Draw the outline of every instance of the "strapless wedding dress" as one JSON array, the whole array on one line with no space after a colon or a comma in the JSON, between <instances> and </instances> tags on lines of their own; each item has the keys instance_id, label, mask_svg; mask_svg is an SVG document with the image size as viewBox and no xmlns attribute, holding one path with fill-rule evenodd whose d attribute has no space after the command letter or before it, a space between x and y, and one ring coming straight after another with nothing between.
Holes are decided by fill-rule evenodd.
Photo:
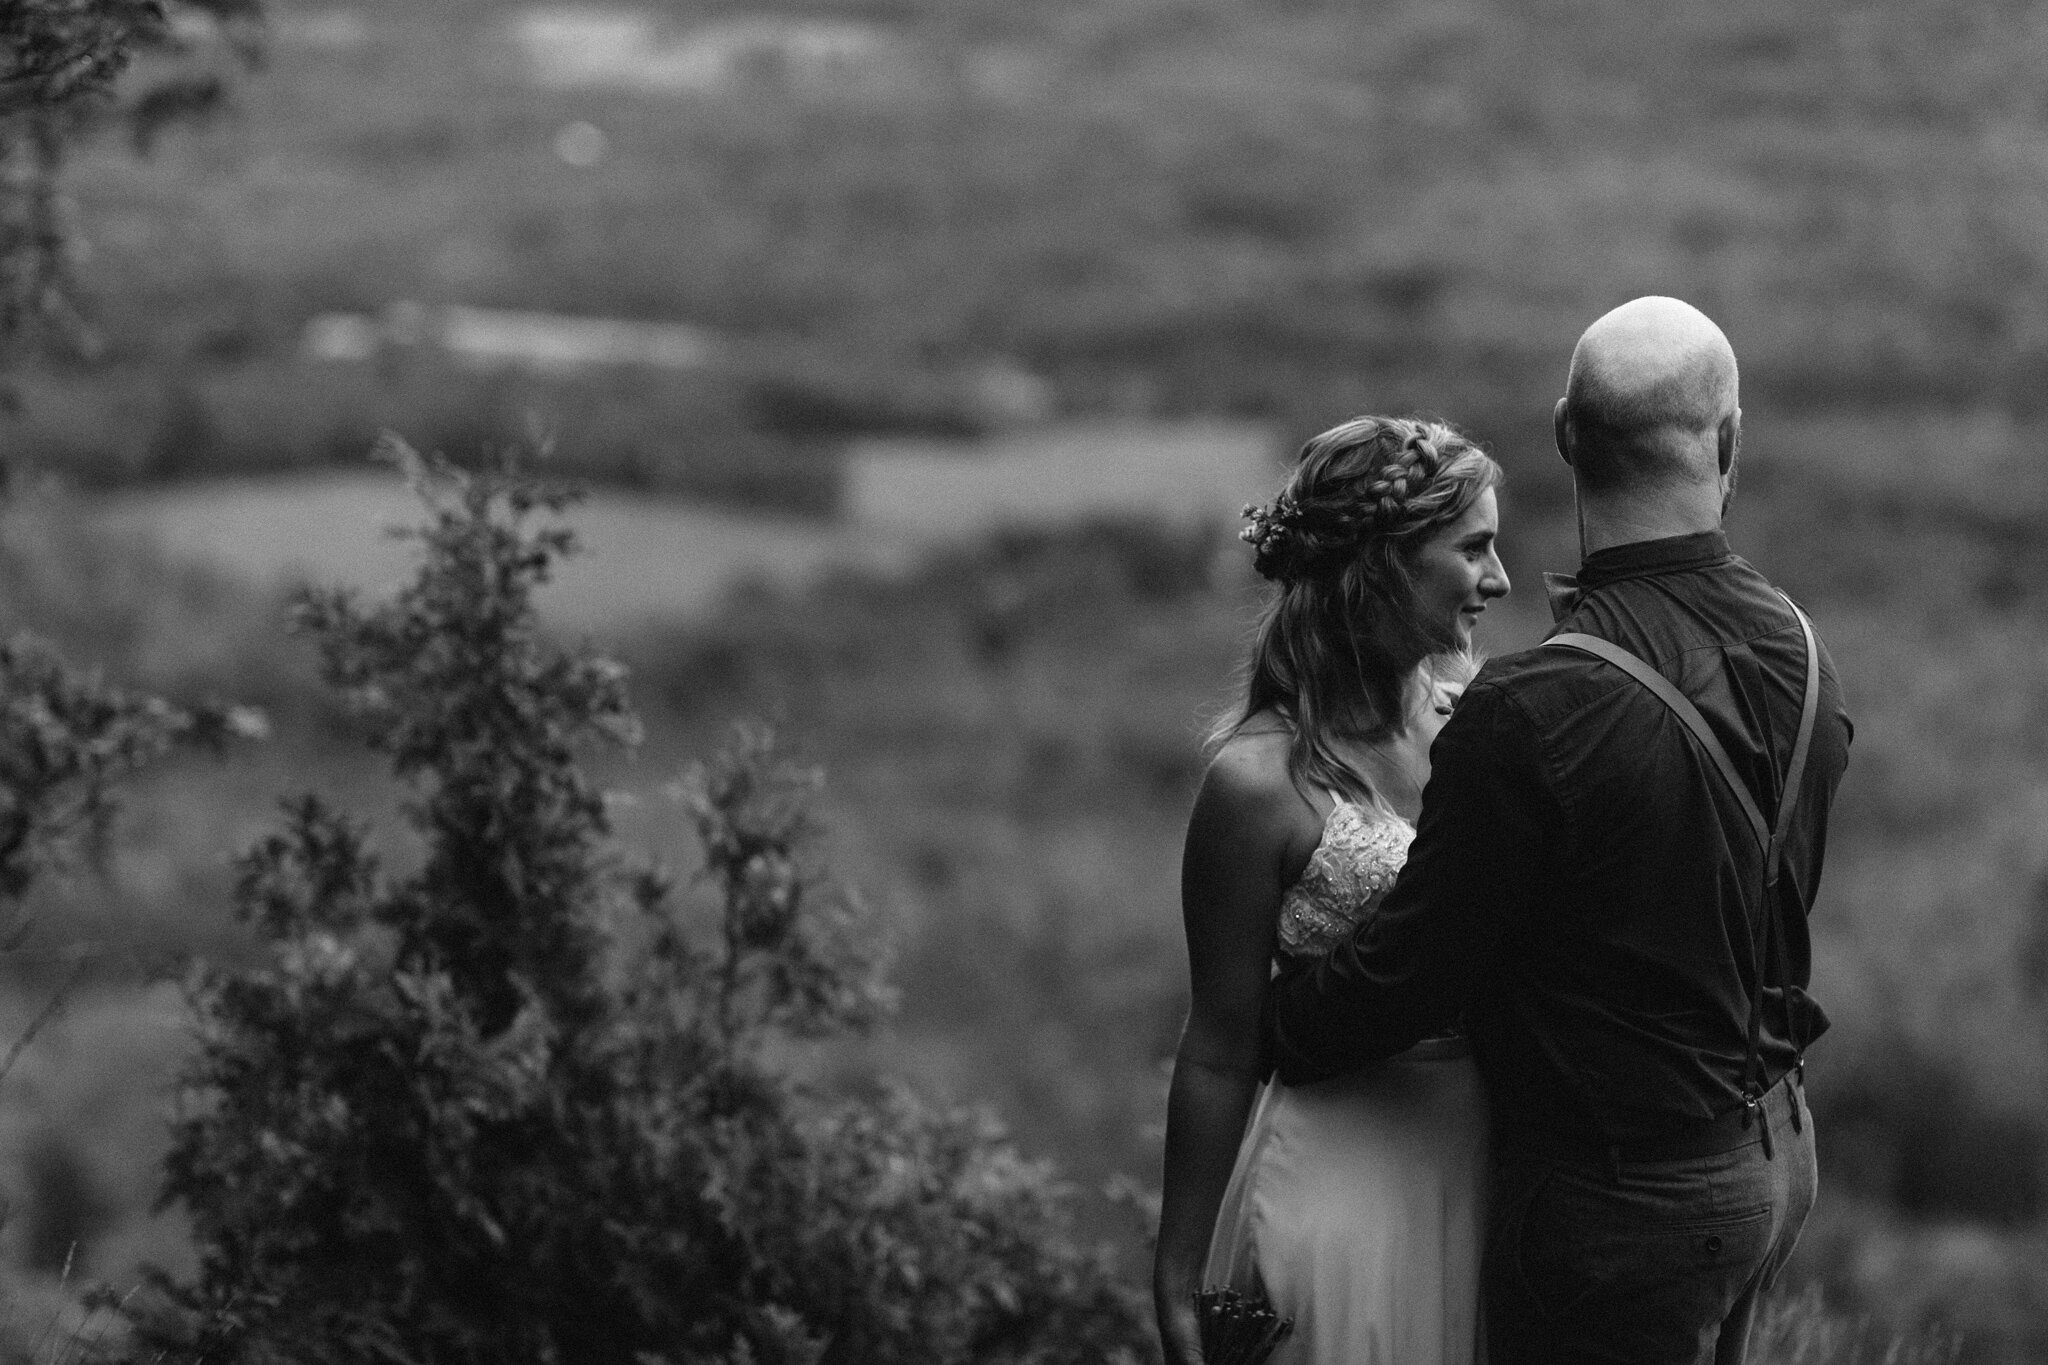
<instances>
[{"instance_id":1,"label":"strapless wedding dress","mask_svg":"<svg viewBox=\"0 0 2048 1365\"><path fill-rule=\"evenodd\" d=\"M1271 1358L1272 1365L1471 1365L1483 1361L1478 1306L1487 1155L1485 1095L1463 1038L1428 1039L1400 1055L1346 1076L1294 1088L1271 1082L1259 1092L1212 1239L1203 1283L1262 1288L1281 1314L1294 1318L1294 1330ZM1395 880L1414 832L1404 820L1339 801L1326 822L1320 845L1282 904L1278 946L1285 955L1321 955L1370 914Z\"/></svg>"}]
</instances>

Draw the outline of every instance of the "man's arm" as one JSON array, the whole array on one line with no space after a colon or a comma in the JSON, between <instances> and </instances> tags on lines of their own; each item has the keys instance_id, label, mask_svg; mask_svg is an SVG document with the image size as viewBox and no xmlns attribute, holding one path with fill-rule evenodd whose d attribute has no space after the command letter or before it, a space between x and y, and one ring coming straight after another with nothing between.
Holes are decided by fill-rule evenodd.
<instances>
[{"instance_id":1,"label":"man's arm","mask_svg":"<svg viewBox=\"0 0 2048 1365\"><path fill-rule=\"evenodd\" d=\"M1481 682L1470 689L1431 747L1432 770L1408 861L1379 911L1318 963L1288 965L1270 985L1265 1012L1265 1042L1280 1079L1292 1085L1332 1076L1393 1055L1455 1022L1495 964L1512 928L1522 919L1546 851L1562 837L1564 821L1527 720L1501 689Z\"/></svg>"}]
</instances>

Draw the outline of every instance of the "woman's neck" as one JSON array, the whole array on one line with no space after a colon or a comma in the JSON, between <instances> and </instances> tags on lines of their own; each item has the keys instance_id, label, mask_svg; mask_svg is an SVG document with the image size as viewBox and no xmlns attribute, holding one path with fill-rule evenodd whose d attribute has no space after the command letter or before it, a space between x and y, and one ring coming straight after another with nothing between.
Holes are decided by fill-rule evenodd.
<instances>
[{"instance_id":1,"label":"woman's neck","mask_svg":"<svg viewBox=\"0 0 2048 1365\"><path fill-rule=\"evenodd\" d=\"M1430 713L1435 691L1435 676L1428 659L1416 663L1403 677L1399 693L1401 710L1399 715L1387 718L1379 728L1375 737L1399 739L1409 736Z\"/></svg>"}]
</instances>

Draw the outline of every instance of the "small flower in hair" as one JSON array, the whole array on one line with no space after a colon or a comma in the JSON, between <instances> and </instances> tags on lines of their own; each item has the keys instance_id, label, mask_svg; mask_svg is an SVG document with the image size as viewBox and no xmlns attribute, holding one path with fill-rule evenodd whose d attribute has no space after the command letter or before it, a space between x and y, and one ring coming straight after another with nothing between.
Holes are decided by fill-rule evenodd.
<instances>
[{"instance_id":1,"label":"small flower in hair","mask_svg":"<svg viewBox=\"0 0 2048 1365\"><path fill-rule=\"evenodd\" d=\"M1240 531L1240 538L1250 544L1261 554L1266 553L1272 541L1292 529L1300 518L1300 508L1285 493L1269 505L1246 504L1242 513L1252 523Z\"/></svg>"}]
</instances>

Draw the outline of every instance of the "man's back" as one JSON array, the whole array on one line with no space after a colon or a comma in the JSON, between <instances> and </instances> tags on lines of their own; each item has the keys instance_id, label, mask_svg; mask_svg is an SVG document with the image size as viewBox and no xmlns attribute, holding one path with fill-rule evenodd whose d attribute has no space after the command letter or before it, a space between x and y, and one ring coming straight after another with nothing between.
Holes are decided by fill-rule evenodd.
<instances>
[{"instance_id":1,"label":"man's back","mask_svg":"<svg viewBox=\"0 0 2048 1365\"><path fill-rule=\"evenodd\" d=\"M1312 1079L1391 1052L1462 1012L1489 1083L1498 1130L1549 1132L1613 1144L1669 1136L1739 1106L1753 972L1751 927L1763 860L1733 794L1674 714L1622 671L1572 651L1537 649L1490 662L1467 691L1432 752L1434 771L1408 867L1370 930L1300 987L1275 992L1275 1055L1283 1080ZM1766 582L1711 532L1615 547L1587 559L1581 600L1561 626L1610 640L1656 666L1699 706L1767 816L1773 815L1798 723L1805 673L1804 642L1796 618ZM1810 965L1805 915L1820 875L1826 820L1851 737L1832 669L1823 653L1818 721L1774 903L1790 959L1767 978L1793 981L1794 1038L1787 1038L1780 992L1766 992L1763 1047L1767 1083L1781 1076L1826 1020L1803 995ZM1305 997L1329 992L1346 1000L1340 1025Z\"/></svg>"},{"instance_id":2,"label":"man's back","mask_svg":"<svg viewBox=\"0 0 2048 1365\"><path fill-rule=\"evenodd\" d=\"M1530 725L1565 814L1558 839L1545 847L1527 910L1502 956L1497 988L1473 999L1470 1021L1503 1120L1622 1142L1670 1133L1739 1106L1755 967L1752 957L1763 857L1733 793L1676 716L1621 670L1572 652L1541 648L1504 660L1480 680ZM1774 819L1798 724L1805 681L1805 642L1797 620L1767 582L1713 535L1618 548L1588 562L1580 603L1559 625L1619 644L1655 667L1699 707L1759 807ZM1765 1084L1784 1074L1827 1022L1803 991L1811 972L1806 914L1819 884L1829 806L1847 760L1850 729L1824 647L1816 726L1772 904L1789 960L1767 971L1762 1044ZM1793 982L1789 1032L1780 980Z\"/></svg>"}]
</instances>

